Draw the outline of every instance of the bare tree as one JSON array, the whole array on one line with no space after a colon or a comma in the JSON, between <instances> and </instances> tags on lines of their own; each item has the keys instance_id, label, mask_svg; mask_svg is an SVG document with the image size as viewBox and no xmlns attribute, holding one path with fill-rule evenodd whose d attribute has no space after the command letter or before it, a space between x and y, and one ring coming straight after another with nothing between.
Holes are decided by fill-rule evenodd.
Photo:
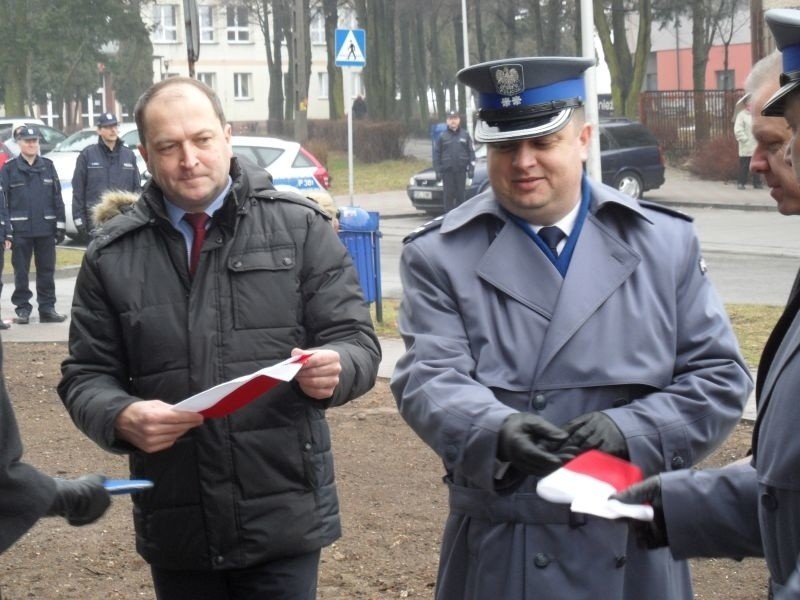
<instances>
[{"instance_id":1,"label":"bare tree","mask_svg":"<svg viewBox=\"0 0 800 600\"><path fill-rule=\"evenodd\" d=\"M624 0L610 0L610 2L595 1L593 5L595 26L603 49L606 62L610 72L613 104L616 113L635 118L638 112L638 100L645 74L647 58L651 48L651 40L650 36L652 17L650 0L638 0L628 3ZM627 15L634 12L638 16L636 47L631 52L627 35Z\"/></svg>"}]
</instances>

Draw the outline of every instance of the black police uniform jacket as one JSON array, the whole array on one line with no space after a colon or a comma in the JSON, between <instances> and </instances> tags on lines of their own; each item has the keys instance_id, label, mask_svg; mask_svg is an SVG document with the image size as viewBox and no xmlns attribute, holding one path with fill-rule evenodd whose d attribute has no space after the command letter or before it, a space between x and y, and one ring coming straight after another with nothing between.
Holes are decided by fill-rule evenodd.
<instances>
[{"instance_id":1,"label":"black police uniform jacket","mask_svg":"<svg viewBox=\"0 0 800 600\"><path fill-rule=\"evenodd\" d=\"M471 138L465 130L461 128L454 131L447 127L436 141L434 156L434 170L438 173L446 171L467 172L476 159Z\"/></svg>"},{"instance_id":2,"label":"black police uniform jacket","mask_svg":"<svg viewBox=\"0 0 800 600\"><path fill-rule=\"evenodd\" d=\"M233 185L222 206L213 217L194 279L189 278L185 241L167 220L160 189L150 181L136 204L99 226L82 265L75 287L68 358L63 362L59 393L76 425L105 450L129 453L131 476L155 481L152 490L133 495L138 552L152 565L177 569L233 569L312 551L333 542L341 533L326 408L345 403L373 387L381 354L353 264L321 208L295 194L274 191L266 171L232 160ZM326 401L312 400L291 384L282 384L227 417L210 419L178 440L172 448L148 455L115 438L114 420L125 407L138 399L159 399L172 404L201 391L285 359L294 347L324 347L340 353L342 370L334 396Z\"/></svg>"},{"instance_id":3,"label":"black police uniform jacket","mask_svg":"<svg viewBox=\"0 0 800 600\"><path fill-rule=\"evenodd\" d=\"M8 161L0 172L0 183L5 196L8 213L14 236L23 237L40 237L55 236L57 228L64 228L65 213L60 184L53 162L45 157L37 156L31 165L23 157L19 156Z\"/></svg>"},{"instance_id":4,"label":"black police uniform jacket","mask_svg":"<svg viewBox=\"0 0 800 600\"><path fill-rule=\"evenodd\" d=\"M87 227L92 228L91 210L99 201L102 193L108 190L119 190L137 192L141 189L141 176L137 166L135 153L119 139L112 150L100 138L97 143L93 144L82 150L77 159L72 181L73 194L72 201L72 214L74 219L80 218Z\"/></svg>"}]
</instances>

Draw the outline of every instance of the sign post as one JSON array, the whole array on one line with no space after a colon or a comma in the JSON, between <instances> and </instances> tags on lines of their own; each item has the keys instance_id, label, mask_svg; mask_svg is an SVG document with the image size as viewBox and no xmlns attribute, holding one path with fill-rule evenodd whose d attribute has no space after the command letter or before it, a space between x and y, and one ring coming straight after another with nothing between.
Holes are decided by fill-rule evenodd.
<instances>
[{"instance_id":1,"label":"sign post","mask_svg":"<svg viewBox=\"0 0 800 600\"><path fill-rule=\"evenodd\" d=\"M361 29L337 29L335 33L335 65L341 67L343 71L343 99L347 113L348 149L348 172L350 205L353 205L354 188L353 181L353 143L352 86L352 69L364 67L366 63L366 42L365 31Z\"/></svg>"}]
</instances>

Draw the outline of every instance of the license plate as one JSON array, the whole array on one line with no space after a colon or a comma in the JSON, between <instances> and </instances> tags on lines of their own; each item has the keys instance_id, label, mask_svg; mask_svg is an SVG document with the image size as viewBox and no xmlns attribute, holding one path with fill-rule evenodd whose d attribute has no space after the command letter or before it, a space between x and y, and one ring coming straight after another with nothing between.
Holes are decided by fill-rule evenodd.
<instances>
[{"instance_id":1,"label":"license plate","mask_svg":"<svg viewBox=\"0 0 800 600\"><path fill-rule=\"evenodd\" d=\"M432 199L432 193L429 191L414 191L413 195L415 199Z\"/></svg>"}]
</instances>

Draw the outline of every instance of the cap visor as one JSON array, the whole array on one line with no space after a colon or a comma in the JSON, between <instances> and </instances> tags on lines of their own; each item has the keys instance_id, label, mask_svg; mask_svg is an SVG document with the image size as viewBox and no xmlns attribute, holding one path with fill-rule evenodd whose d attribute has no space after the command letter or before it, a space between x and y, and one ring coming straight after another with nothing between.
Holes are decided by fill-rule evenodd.
<instances>
[{"instance_id":1,"label":"cap visor","mask_svg":"<svg viewBox=\"0 0 800 600\"><path fill-rule=\"evenodd\" d=\"M796 81L791 81L780 88L764 105L761 112L762 116L783 116L788 95L799 87L800 87L800 80L794 80Z\"/></svg>"},{"instance_id":2,"label":"cap visor","mask_svg":"<svg viewBox=\"0 0 800 600\"><path fill-rule=\"evenodd\" d=\"M536 126L519 128L513 128L514 121L509 121L493 126L480 119L476 122L474 137L476 141L483 143L542 137L559 131L564 128L572 116L573 108L568 108L559 112L551 119Z\"/></svg>"}]
</instances>

